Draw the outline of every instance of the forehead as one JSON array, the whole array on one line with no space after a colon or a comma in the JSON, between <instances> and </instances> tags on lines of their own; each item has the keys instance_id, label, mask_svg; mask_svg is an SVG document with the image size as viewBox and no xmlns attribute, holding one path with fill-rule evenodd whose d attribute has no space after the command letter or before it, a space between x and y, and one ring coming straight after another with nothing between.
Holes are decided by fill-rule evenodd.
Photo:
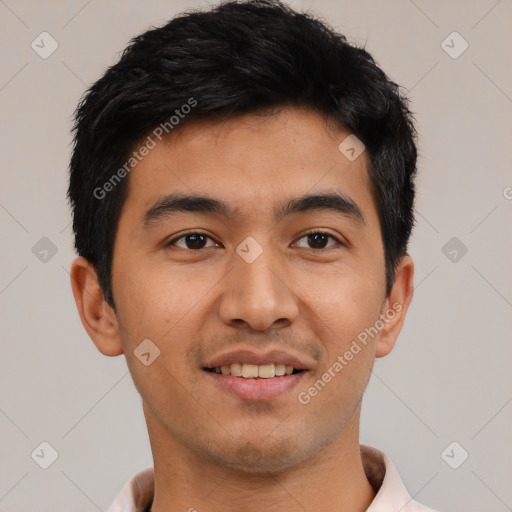
<instances>
[{"instance_id":1,"label":"forehead","mask_svg":"<svg viewBox=\"0 0 512 512\"><path fill-rule=\"evenodd\" d=\"M282 211L286 199L322 191L331 191L349 198L362 210L374 209L367 169L368 159L365 151L352 161L339 147L351 133L327 124L326 119L315 111L292 108L284 108L270 115L248 114L222 121L196 121L186 124L160 141L153 136L155 145L130 173L127 203L130 208L147 211L166 195L176 192L181 194L215 197L235 211L239 219ZM272 211L267 207L272 203Z\"/></svg>"}]
</instances>

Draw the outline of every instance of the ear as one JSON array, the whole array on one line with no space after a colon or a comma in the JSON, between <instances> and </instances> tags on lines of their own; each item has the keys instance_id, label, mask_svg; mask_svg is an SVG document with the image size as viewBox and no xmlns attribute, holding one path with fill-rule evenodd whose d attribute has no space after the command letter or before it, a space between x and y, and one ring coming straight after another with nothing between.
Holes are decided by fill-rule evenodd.
<instances>
[{"instance_id":1,"label":"ear","mask_svg":"<svg viewBox=\"0 0 512 512\"><path fill-rule=\"evenodd\" d=\"M116 314L106 301L99 284L97 274L91 263L83 257L78 257L73 262L70 270L72 290L81 321L85 329L100 352L108 356L116 356L123 353L119 332L119 327Z\"/></svg>"},{"instance_id":2,"label":"ear","mask_svg":"<svg viewBox=\"0 0 512 512\"><path fill-rule=\"evenodd\" d=\"M383 326L380 332L376 348L376 357L383 357L389 354L394 346L398 336L402 329L407 311L413 296L413 290L414 262L410 256L404 255L401 259L396 269L394 283L391 290L384 302L381 314L381 319Z\"/></svg>"}]
</instances>

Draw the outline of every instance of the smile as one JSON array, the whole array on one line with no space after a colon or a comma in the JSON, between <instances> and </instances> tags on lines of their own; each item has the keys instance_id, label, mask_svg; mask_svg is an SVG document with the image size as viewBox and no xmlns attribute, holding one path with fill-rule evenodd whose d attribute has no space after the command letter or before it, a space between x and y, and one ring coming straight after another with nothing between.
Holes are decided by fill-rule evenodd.
<instances>
[{"instance_id":1,"label":"smile","mask_svg":"<svg viewBox=\"0 0 512 512\"><path fill-rule=\"evenodd\" d=\"M233 363L229 366L225 366L203 369L206 377L211 379L212 384L220 390L235 396L245 401L268 401L277 399L281 396L286 397L286 392L297 386L300 381L310 372L306 370L296 369L291 366L276 364L253 365Z\"/></svg>"},{"instance_id":2,"label":"smile","mask_svg":"<svg viewBox=\"0 0 512 512\"><path fill-rule=\"evenodd\" d=\"M219 366L212 368L207 368L208 371L227 376L241 377L247 379L269 379L277 377L282 377L303 371L292 366L275 363L258 365L242 363L235 363L225 366Z\"/></svg>"}]
</instances>

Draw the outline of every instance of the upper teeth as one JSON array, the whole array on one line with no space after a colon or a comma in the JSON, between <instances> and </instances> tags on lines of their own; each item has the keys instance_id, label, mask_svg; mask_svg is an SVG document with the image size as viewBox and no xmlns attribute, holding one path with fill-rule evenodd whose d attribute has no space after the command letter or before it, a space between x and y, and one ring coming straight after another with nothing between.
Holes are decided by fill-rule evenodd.
<instances>
[{"instance_id":1,"label":"upper teeth","mask_svg":"<svg viewBox=\"0 0 512 512\"><path fill-rule=\"evenodd\" d=\"M289 375L293 373L293 367L281 364L272 364L258 365L234 363L229 366L223 366L215 368L216 373L221 373L224 375L228 375L246 378L271 378L277 376Z\"/></svg>"}]
</instances>

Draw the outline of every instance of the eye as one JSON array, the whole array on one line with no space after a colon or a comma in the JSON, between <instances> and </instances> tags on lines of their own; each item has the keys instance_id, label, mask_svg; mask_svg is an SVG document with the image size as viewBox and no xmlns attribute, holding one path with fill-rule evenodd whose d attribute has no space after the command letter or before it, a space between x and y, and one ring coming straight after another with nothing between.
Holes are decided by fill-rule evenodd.
<instances>
[{"instance_id":1,"label":"eye","mask_svg":"<svg viewBox=\"0 0 512 512\"><path fill-rule=\"evenodd\" d=\"M213 246L217 245L212 238L204 233L198 232L190 232L181 235L171 240L165 244L165 247L176 246L181 248L190 252L196 252L206 248L212 247L212 245L208 246L206 244L208 239L214 242ZM322 251L334 246L339 245L343 246L344 244L331 234L320 231L314 231L302 236L299 240L300 241L305 239L307 243L311 245L311 247L305 247L318 251ZM327 246L329 239L334 240L333 244Z\"/></svg>"},{"instance_id":2,"label":"eye","mask_svg":"<svg viewBox=\"0 0 512 512\"><path fill-rule=\"evenodd\" d=\"M207 235L203 233L197 232L190 232L181 235L171 240L165 244L165 247L173 246L177 246L183 249L191 251L196 251L209 247L205 247L206 240L209 239L213 241L213 239ZM179 241L183 241L183 245L179 245Z\"/></svg>"},{"instance_id":3,"label":"eye","mask_svg":"<svg viewBox=\"0 0 512 512\"><path fill-rule=\"evenodd\" d=\"M315 231L302 236L299 240L307 239L305 241L313 246L308 248L320 251L327 249L335 245L345 245L335 237L325 232L319 231ZM330 246L325 246L329 238L336 242Z\"/></svg>"}]
</instances>

